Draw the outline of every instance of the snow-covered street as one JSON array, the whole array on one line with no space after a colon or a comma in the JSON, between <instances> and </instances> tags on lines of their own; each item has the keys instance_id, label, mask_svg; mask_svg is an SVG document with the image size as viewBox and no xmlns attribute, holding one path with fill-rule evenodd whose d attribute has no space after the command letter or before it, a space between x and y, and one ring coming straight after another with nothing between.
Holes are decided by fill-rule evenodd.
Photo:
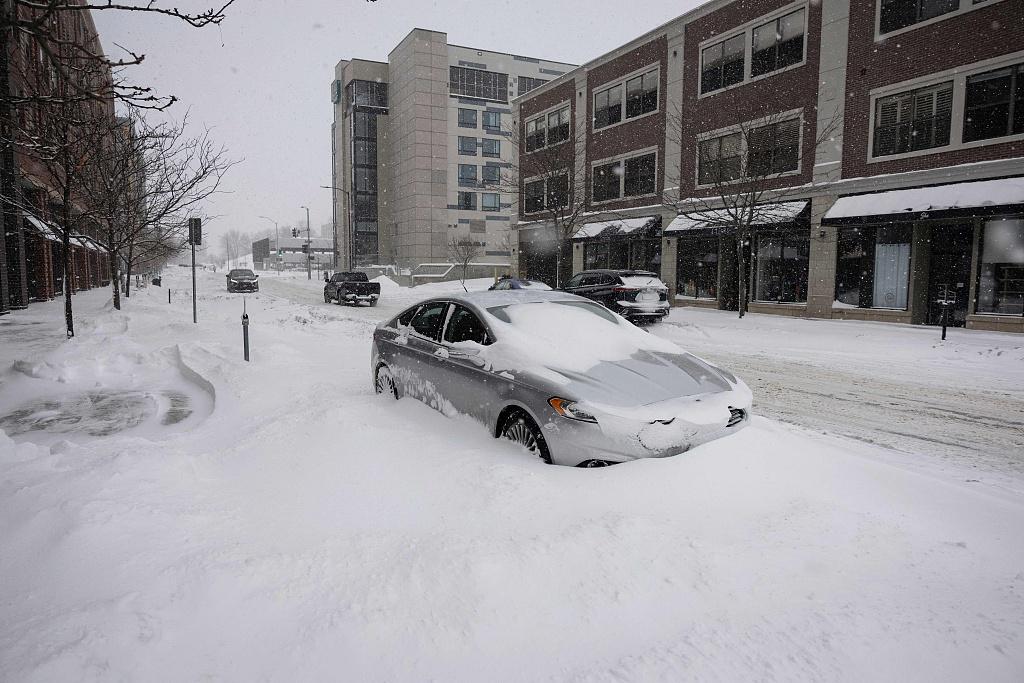
<instances>
[{"instance_id":1,"label":"snow-covered street","mask_svg":"<svg viewBox=\"0 0 1024 683\"><path fill-rule=\"evenodd\" d=\"M260 294L247 297L254 362L241 360L242 296L225 294L223 274L201 273L199 325L192 325L186 269L170 268L162 288L141 289L118 314L104 289L78 294L79 337L63 344L60 300L0 319L0 430L0 493L0 680L738 680L1020 680L1024 669L1024 347L1018 336L953 330L944 345L933 328L801 320L679 309L652 330L736 372L754 389L756 418L750 428L677 457L589 470L547 466L465 418L450 419L412 400L391 401L373 394L368 365L372 327L410 303L458 283L411 290L387 287L375 309L324 305L319 281L264 275ZM103 403L119 396L131 418L110 422Z\"/></svg>"}]
</instances>

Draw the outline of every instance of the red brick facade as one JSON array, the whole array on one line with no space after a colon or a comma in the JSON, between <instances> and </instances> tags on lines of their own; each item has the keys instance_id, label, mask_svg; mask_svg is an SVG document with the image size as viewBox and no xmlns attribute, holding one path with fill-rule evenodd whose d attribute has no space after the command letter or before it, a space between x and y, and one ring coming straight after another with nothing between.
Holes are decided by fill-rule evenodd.
<instances>
[{"instance_id":1,"label":"red brick facade","mask_svg":"<svg viewBox=\"0 0 1024 683\"><path fill-rule=\"evenodd\" d=\"M869 146L871 142L870 119L870 93L874 89L972 64L1024 49L1024 0L1003 0L880 39L875 40L876 8L874 2L851 2L844 130L843 177L850 178L914 171L1024 155L1024 143L998 143L957 150L944 151L938 148L934 154L868 163Z\"/></svg>"}]
</instances>

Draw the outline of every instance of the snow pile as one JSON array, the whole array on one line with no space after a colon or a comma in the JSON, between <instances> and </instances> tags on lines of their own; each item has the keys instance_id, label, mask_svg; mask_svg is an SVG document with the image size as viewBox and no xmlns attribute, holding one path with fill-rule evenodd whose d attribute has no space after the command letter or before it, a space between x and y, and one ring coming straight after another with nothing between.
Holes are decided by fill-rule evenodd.
<instances>
[{"instance_id":1,"label":"snow pile","mask_svg":"<svg viewBox=\"0 0 1024 683\"><path fill-rule=\"evenodd\" d=\"M919 474L886 450L758 419L738 434L675 457L592 471L550 467L465 418L448 419L418 402L374 396L366 362L373 325L390 314L376 309L345 309L311 300L305 285L246 297L253 346L251 364L241 359L241 296L223 293L223 276L200 273L199 326L191 323L191 302L154 286L132 295L122 332L113 334L125 314L101 311L110 293L95 290L75 296L76 309L98 322L37 358L36 344L55 330L39 316L60 320L60 300L0 320L1 357L49 367L117 389L115 368L144 377L154 359L178 347L183 364L213 389L212 413L189 430L162 439L163 428L39 446L30 432L0 441L0 680L449 681L542 680L1019 680L1024 667L1024 505L1019 497L976 482L968 468ZM813 337L782 322L770 335L759 322L747 339L776 341L762 347L766 359L837 340ZM1014 373L1012 360L991 356L959 365L963 374ZM708 326L711 340L724 348L741 343L734 328ZM187 288L187 270L165 280L174 291ZM9 401L10 372L0 377L2 398ZM309 325L283 324L313 309Z\"/></svg>"}]
</instances>

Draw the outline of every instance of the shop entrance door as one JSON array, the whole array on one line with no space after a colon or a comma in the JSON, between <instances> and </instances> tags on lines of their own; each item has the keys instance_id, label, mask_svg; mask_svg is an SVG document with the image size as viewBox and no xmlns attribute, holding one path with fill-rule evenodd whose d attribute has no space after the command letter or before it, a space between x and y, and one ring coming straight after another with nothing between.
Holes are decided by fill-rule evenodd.
<instances>
[{"instance_id":1,"label":"shop entrance door","mask_svg":"<svg viewBox=\"0 0 1024 683\"><path fill-rule=\"evenodd\" d=\"M928 286L928 309L927 324L940 325L943 307L937 302L944 296L955 294L955 302L951 307L949 325L960 327L965 326L968 306L970 269L974 229L969 223L960 225L937 226L932 229Z\"/></svg>"}]
</instances>

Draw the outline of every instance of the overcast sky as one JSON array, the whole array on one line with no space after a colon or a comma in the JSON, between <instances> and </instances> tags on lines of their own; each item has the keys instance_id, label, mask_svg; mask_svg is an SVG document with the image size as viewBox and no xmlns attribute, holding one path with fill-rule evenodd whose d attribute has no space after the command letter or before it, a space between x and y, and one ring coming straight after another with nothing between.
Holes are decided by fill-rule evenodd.
<instances>
[{"instance_id":1,"label":"overcast sky","mask_svg":"<svg viewBox=\"0 0 1024 683\"><path fill-rule=\"evenodd\" d=\"M212 237L228 227L250 232L273 226L258 216L269 216L283 225L306 221L302 205L310 206L313 229L331 220L330 191L319 187L330 184L330 125L333 117L329 86L338 60L356 57L386 61L388 53L414 26L446 32L451 43L580 64L616 47L699 4L699 0L646 0L637 3L596 0L441 0L434 2L411 0L236 0L222 26L195 30L168 19L128 12L95 12L102 43L109 54L117 55L117 44L147 55L145 63L129 72L133 80L179 98L171 113L178 118L188 112L193 125L207 125L234 156L245 160L231 171L223 194L212 202L209 213L221 216L211 228ZM183 8L206 7L211 0L189 0L173 3Z\"/></svg>"}]
</instances>

